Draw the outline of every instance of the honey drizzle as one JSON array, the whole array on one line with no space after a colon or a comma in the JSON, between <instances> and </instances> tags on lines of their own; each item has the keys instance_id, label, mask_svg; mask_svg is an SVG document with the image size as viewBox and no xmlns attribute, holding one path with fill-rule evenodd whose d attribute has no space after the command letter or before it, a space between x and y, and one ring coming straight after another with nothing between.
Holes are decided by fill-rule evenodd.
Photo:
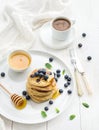
<instances>
[{"instance_id":1,"label":"honey drizzle","mask_svg":"<svg viewBox=\"0 0 99 130\"><path fill-rule=\"evenodd\" d=\"M52 99L56 99L60 94L58 89L54 94L53 93Z\"/></svg>"}]
</instances>

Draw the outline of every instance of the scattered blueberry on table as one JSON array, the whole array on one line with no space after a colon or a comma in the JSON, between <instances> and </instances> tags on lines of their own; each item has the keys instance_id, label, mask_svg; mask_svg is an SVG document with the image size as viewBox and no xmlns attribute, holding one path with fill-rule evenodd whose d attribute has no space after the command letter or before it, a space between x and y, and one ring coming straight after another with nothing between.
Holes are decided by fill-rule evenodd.
<instances>
[{"instance_id":1,"label":"scattered blueberry on table","mask_svg":"<svg viewBox=\"0 0 99 130\"><path fill-rule=\"evenodd\" d=\"M80 48L83 46L80 42L78 45L79 49Z\"/></svg>"},{"instance_id":2,"label":"scattered blueberry on table","mask_svg":"<svg viewBox=\"0 0 99 130\"><path fill-rule=\"evenodd\" d=\"M1 77L5 77L5 73L3 72L1 72Z\"/></svg>"},{"instance_id":3,"label":"scattered blueberry on table","mask_svg":"<svg viewBox=\"0 0 99 130\"><path fill-rule=\"evenodd\" d=\"M82 37L86 37L86 33L82 33Z\"/></svg>"},{"instance_id":4,"label":"scattered blueberry on table","mask_svg":"<svg viewBox=\"0 0 99 130\"><path fill-rule=\"evenodd\" d=\"M92 58L93 57L89 56L87 58L88 61L92 60Z\"/></svg>"},{"instance_id":5,"label":"scattered blueberry on table","mask_svg":"<svg viewBox=\"0 0 99 130\"><path fill-rule=\"evenodd\" d=\"M70 90L67 91L68 94L72 94L72 91Z\"/></svg>"}]
</instances>

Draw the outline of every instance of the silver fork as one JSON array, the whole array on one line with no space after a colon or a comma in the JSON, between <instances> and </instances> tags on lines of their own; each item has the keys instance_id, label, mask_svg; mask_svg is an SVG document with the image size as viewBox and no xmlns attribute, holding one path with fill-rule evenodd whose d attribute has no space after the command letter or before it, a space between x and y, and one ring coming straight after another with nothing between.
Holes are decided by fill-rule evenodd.
<instances>
[{"instance_id":1,"label":"silver fork","mask_svg":"<svg viewBox=\"0 0 99 130\"><path fill-rule=\"evenodd\" d=\"M80 81L79 77L80 79L79 74L76 63L77 63L76 60L74 52L71 48L69 52L70 52L71 63L73 64L74 68L74 75L75 77L77 90L78 96L82 96L83 94L83 93L81 86Z\"/></svg>"}]
</instances>

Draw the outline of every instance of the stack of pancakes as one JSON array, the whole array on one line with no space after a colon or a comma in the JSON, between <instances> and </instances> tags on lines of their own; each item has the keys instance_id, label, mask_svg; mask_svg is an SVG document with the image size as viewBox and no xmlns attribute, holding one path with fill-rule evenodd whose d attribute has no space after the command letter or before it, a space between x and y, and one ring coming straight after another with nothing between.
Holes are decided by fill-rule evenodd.
<instances>
[{"instance_id":1,"label":"stack of pancakes","mask_svg":"<svg viewBox=\"0 0 99 130\"><path fill-rule=\"evenodd\" d=\"M48 100L52 98L53 94L57 91L56 82L54 78L54 75L48 70L46 70L46 74L48 77L49 78L45 80L43 76L35 76L35 73L38 72L38 69L36 69L32 72L31 72L27 80L27 84L26 85L27 91L29 95L34 102L40 103Z\"/></svg>"}]
</instances>

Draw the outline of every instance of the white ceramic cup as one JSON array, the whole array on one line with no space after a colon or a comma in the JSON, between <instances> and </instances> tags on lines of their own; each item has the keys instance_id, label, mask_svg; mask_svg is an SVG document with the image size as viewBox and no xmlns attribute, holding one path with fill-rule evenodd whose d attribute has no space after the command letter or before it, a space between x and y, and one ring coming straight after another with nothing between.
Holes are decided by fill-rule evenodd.
<instances>
[{"instance_id":1,"label":"white ceramic cup","mask_svg":"<svg viewBox=\"0 0 99 130\"><path fill-rule=\"evenodd\" d=\"M62 41L66 40L69 36L70 32L72 28L75 23L75 20L70 20L69 18L63 17L58 17L54 19L51 21L52 37L54 38L54 39ZM58 30L53 27L53 22L59 19L63 19L66 20L70 23L70 27L65 30L62 31Z\"/></svg>"}]
</instances>

